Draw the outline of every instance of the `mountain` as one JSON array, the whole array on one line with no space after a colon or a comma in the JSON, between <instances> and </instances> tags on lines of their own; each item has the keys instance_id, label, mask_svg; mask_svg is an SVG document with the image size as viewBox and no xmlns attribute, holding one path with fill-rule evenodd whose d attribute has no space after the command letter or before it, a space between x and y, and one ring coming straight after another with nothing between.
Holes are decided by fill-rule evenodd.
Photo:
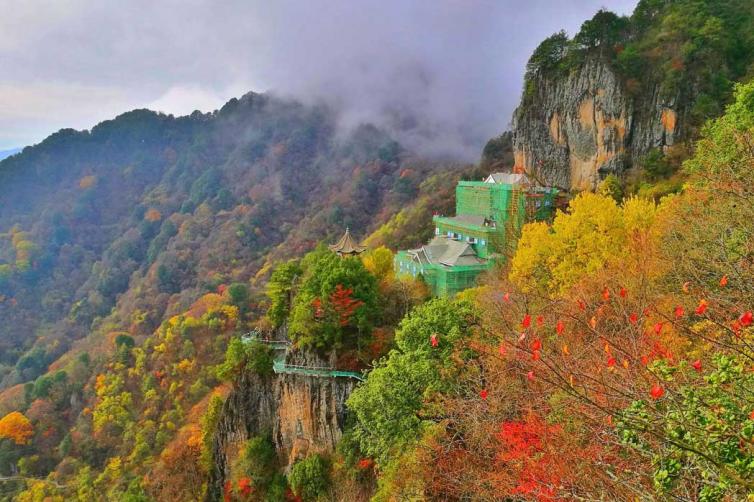
<instances>
[{"instance_id":1,"label":"mountain","mask_svg":"<svg viewBox=\"0 0 754 502\"><path fill-rule=\"evenodd\" d=\"M38 435L23 449L0 440L0 473L11 476L23 464L22 476L53 476L70 486L70 462L98 471L106 470L109 460L133 452L128 473L110 487L115 498L123 496L136 472L151 473L147 491L161 500L171 494L169 463L161 467L141 463L171 449L196 427L213 399L228 394L228 384L217 376L232 334L250 329L268 307L264 288L274 265L307 252L321 242L334 241L348 227L358 238L372 234L371 245L414 246L432 235L431 212L451 209L454 183L462 175L483 175L470 166L417 158L382 130L366 124L349 131L340 130L333 110L251 92L212 113L175 117L138 109L95 126L91 131L62 130L0 163L0 407L0 416L22 410ZM3 484L3 494L13 494L24 487L24 478ZM394 314L379 322L396 323Z\"/></svg>"},{"instance_id":2,"label":"mountain","mask_svg":"<svg viewBox=\"0 0 754 502\"><path fill-rule=\"evenodd\" d=\"M4 150L0 151L0 160L2 160L10 156L14 155L22 150L21 148L16 148L12 149Z\"/></svg>"},{"instance_id":3,"label":"mountain","mask_svg":"<svg viewBox=\"0 0 754 502\"><path fill-rule=\"evenodd\" d=\"M421 182L448 167L414 158L383 132L366 124L340 138L334 114L325 108L313 108L263 95L251 94L231 101L217 112L176 118L144 110L130 112L85 131L64 130L0 163L0 315L4 320L0 329L0 386L7 387L33 379L85 334L103 329L103 324L141 336L150 333L165 317L186 307L202 293L223 284L264 277L269 264L281 258L298 255L322 240L334 239L346 226L362 237L378 227L416 197Z\"/></svg>"},{"instance_id":4,"label":"mountain","mask_svg":"<svg viewBox=\"0 0 754 502\"><path fill-rule=\"evenodd\" d=\"M600 11L571 39L562 31L543 41L528 62L522 100L514 114L513 125L515 168L534 173L562 187L581 189L593 188L610 173L624 175L629 170L663 171L663 155L674 169L687 157L693 140L706 120L718 116L729 101L735 82L754 76L754 4L748 1L642 0L630 17L620 17L610 12Z\"/></svg>"}]
</instances>

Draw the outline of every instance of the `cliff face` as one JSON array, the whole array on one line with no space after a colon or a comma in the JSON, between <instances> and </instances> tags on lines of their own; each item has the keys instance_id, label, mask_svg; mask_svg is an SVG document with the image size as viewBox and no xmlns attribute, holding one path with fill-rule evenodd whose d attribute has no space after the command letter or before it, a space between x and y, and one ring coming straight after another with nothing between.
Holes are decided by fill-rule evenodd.
<instances>
[{"instance_id":1,"label":"cliff face","mask_svg":"<svg viewBox=\"0 0 754 502\"><path fill-rule=\"evenodd\" d=\"M333 451L342 434L346 416L346 401L356 384L352 379L340 378L326 378L289 374L276 374L270 377L261 377L251 372L245 372L236 382L233 390L225 402L213 442L215 468L211 475L208 500L221 500L223 484L229 472L229 465L243 443L251 437L262 434L271 434L281 465L289 467L296 461L312 453L325 453ZM330 362L308 352L291 351L286 358L286 364L311 367L328 367Z\"/></svg>"},{"instance_id":2,"label":"cliff face","mask_svg":"<svg viewBox=\"0 0 754 502\"><path fill-rule=\"evenodd\" d=\"M681 135L681 123L674 99L662 99L658 88L641 91L636 99L626 92L625 85L609 66L594 58L586 60L578 69L561 78L536 75L529 84L527 94L514 114L513 125L514 169L533 173L547 182L563 188L592 189L607 174L620 172L633 164L650 149L673 145Z\"/></svg>"}]
</instances>

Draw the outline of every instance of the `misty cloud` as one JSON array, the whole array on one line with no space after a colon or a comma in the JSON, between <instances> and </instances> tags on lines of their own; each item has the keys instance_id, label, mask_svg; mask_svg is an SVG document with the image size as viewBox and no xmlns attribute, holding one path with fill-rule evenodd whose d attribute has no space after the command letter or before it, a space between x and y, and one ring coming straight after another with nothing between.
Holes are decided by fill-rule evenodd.
<instances>
[{"instance_id":1,"label":"misty cloud","mask_svg":"<svg viewBox=\"0 0 754 502\"><path fill-rule=\"evenodd\" d=\"M138 106L184 115L197 108L207 112L250 90L268 91L310 102L323 100L339 108L345 128L368 120L390 128L408 145L428 153L475 159L485 141L505 129L520 95L524 65L534 47L548 35L563 28L572 33L602 5L623 14L631 11L636 0L531 0L527 1L459 0L329 0L325 1L251 0L83 1L0 0L5 6L0 27L0 149L38 141L61 127L89 128L97 122Z\"/></svg>"}]
</instances>

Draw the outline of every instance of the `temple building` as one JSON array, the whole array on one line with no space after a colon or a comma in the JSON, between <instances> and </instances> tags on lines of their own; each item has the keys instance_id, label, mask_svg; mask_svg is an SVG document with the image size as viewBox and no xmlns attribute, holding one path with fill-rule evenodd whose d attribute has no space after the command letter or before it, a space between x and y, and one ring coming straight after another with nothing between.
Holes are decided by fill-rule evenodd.
<instances>
[{"instance_id":1,"label":"temple building","mask_svg":"<svg viewBox=\"0 0 754 502\"><path fill-rule=\"evenodd\" d=\"M359 254L366 250L366 247L359 245L352 237L348 228L347 227L344 235L334 244L328 246L330 250L336 253L340 256L354 256Z\"/></svg>"},{"instance_id":2,"label":"temple building","mask_svg":"<svg viewBox=\"0 0 754 502\"><path fill-rule=\"evenodd\" d=\"M397 274L405 274L423 278L435 296L451 297L464 289L475 286L478 275L505 259L513 248L524 223L529 221L550 219L554 213L556 189L538 186L521 173L493 173L482 182L460 181L456 188L456 217L434 216L435 236L429 243L419 248L397 252L394 265Z\"/></svg>"}]
</instances>

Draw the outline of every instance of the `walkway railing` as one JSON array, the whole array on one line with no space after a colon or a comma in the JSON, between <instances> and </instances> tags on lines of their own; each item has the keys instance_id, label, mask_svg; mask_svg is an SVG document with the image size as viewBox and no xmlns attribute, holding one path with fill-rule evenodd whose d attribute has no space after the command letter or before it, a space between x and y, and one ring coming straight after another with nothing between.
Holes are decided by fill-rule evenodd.
<instances>
[{"instance_id":1,"label":"walkway railing","mask_svg":"<svg viewBox=\"0 0 754 502\"><path fill-rule=\"evenodd\" d=\"M360 381L364 381L363 375L358 372L339 370L331 367L319 366L307 366L286 364L285 360L290 342L285 340L262 339L258 331L252 331L241 336L241 339L245 344L253 341L266 344L277 350L285 350L282 354L276 356L273 361L273 371L278 374L295 374L314 377L325 378L351 378Z\"/></svg>"}]
</instances>

